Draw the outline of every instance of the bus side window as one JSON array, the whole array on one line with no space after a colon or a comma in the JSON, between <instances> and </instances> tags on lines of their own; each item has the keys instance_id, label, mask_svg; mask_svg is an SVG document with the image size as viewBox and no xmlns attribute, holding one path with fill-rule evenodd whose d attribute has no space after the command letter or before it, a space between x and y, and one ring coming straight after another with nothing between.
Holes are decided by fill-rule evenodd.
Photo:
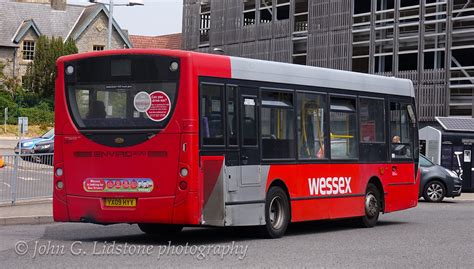
<instances>
[{"instance_id":1,"label":"bus side window","mask_svg":"<svg viewBox=\"0 0 474 269\"><path fill-rule=\"evenodd\" d=\"M413 156L413 146L411 142L413 138L413 128L411 128L411 123L414 122L413 116L409 111L409 107L412 105L396 102L390 102L390 119L391 141L391 155L392 159L411 159Z\"/></svg>"},{"instance_id":2,"label":"bus side window","mask_svg":"<svg viewBox=\"0 0 474 269\"><path fill-rule=\"evenodd\" d=\"M331 150L331 159L354 159L358 158L358 152L357 125L355 99L336 97L331 97L330 128Z\"/></svg>"},{"instance_id":3,"label":"bus side window","mask_svg":"<svg viewBox=\"0 0 474 269\"><path fill-rule=\"evenodd\" d=\"M360 136L361 142L373 143L376 142L385 143L385 128L384 121L385 123L384 108L384 102L383 100L364 98L360 98Z\"/></svg>"},{"instance_id":4,"label":"bus side window","mask_svg":"<svg viewBox=\"0 0 474 269\"><path fill-rule=\"evenodd\" d=\"M205 146L224 146L224 133L223 96L223 92L224 88L223 85L207 84L202 84L200 94L201 92L201 102L200 106L201 112L201 129L202 144Z\"/></svg>"},{"instance_id":5,"label":"bus side window","mask_svg":"<svg viewBox=\"0 0 474 269\"><path fill-rule=\"evenodd\" d=\"M279 92L262 90L261 128L262 148L262 159L291 159L295 158L295 154L294 150L295 146L294 123L294 117L293 94L286 92Z\"/></svg>"},{"instance_id":6,"label":"bus side window","mask_svg":"<svg viewBox=\"0 0 474 269\"><path fill-rule=\"evenodd\" d=\"M227 88L227 129L228 145L232 147L233 146L238 146L238 126L237 128L238 121L237 116L238 118L237 95L237 86L232 86L228 85Z\"/></svg>"},{"instance_id":7,"label":"bus side window","mask_svg":"<svg viewBox=\"0 0 474 269\"><path fill-rule=\"evenodd\" d=\"M387 146L385 132L386 134L385 104L385 100L381 99L376 99L368 97L359 97L359 120L360 154L360 161L387 161Z\"/></svg>"},{"instance_id":8,"label":"bus side window","mask_svg":"<svg viewBox=\"0 0 474 269\"><path fill-rule=\"evenodd\" d=\"M248 98L244 97L242 106L243 108L243 119L241 119L243 123L242 126L242 130L243 146L254 146L258 145L257 142L257 129L256 112L257 114L256 105L256 100L253 98Z\"/></svg>"},{"instance_id":9,"label":"bus side window","mask_svg":"<svg viewBox=\"0 0 474 269\"><path fill-rule=\"evenodd\" d=\"M325 149L325 145L327 138L325 137L326 127L324 123L325 119L326 100L325 95L304 93L297 93L297 106L298 116L297 120L298 136L298 153L299 159L306 159L311 160L328 158Z\"/></svg>"}]
</instances>

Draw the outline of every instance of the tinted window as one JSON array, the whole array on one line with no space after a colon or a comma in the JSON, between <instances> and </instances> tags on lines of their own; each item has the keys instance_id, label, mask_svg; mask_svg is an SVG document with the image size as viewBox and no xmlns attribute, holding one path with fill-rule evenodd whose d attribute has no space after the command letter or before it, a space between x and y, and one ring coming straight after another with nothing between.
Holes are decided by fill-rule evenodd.
<instances>
[{"instance_id":1,"label":"tinted window","mask_svg":"<svg viewBox=\"0 0 474 269\"><path fill-rule=\"evenodd\" d=\"M357 132L357 123L355 107L355 100L351 99L335 98L331 98L330 128L331 150L331 159L349 159L358 158L358 142L356 138Z\"/></svg>"},{"instance_id":2,"label":"tinted window","mask_svg":"<svg viewBox=\"0 0 474 269\"><path fill-rule=\"evenodd\" d=\"M257 130L256 103L256 99L252 97L243 97L242 100L243 114L242 125L243 145L248 146L257 146Z\"/></svg>"},{"instance_id":3,"label":"tinted window","mask_svg":"<svg viewBox=\"0 0 474 269\"><path fill-rule=\"evenodd\" d=\"M426 157L420 155L420 166L424 167L428 167L433 166L433 163L431 162L427 159L426 158Z\"/></svg>"},{"instance_id":4,"label":"tinted window","mask_svg":"<svg viewBox=\"0 0 474 269\"><path fill-rule=\"evenodd\" d=\"M66 94L72 118L78 129L83 130L144 129L163 129L171 117L177 94L180 69L170 69L170 65L173 61L179 68L179 59L154 55L110 55L112 56L93 57L65 63L64 77L67 90Z\"/></svg>"},{"instance_id":5,"label":"tinted window","mask_svg":"<svg viewBox=\"0 0 474 269\"><path fill-rule=\"evenodd\" d=\"M294 122L293 95L289 93L274 92L262 91L261 129L263 159L285 159L294 158L295 137L294 134Z\"/></svg>"},{"instance_id":6,"label":"tinted window","mask_svg":"<svg viewBox=\"0 0 474 269\"><path fill-rule=\"evenodd\" d=\"M331 99L331 110L345 111L350 112L354 112L355 110L355 100L350 99L346 99L334 97L332 98Z\"/></svg>"},{"instance_id":7,"label":"tinted window","mask_svg":"<svg viewBox=\"0 0 474 269\"><path fill-rule=\"evenodd\" d=\"M384 100L368 99L360 98L360 107L359 111L360 119L360 138L361 142L385 142L385 117Z\"/></svg>"},{"instance_id":8,"label":"tinted window","mask_svg":"<svg viewBox=\"0 0 474 269\"><path fill-rule=\"evenodd\" d=\"M325 134L326 125L324 125L325 109L325 96L316 94L298 93L297 98L297 102L298 117L297 121L298 127L298 154L300 159L322 159L327 157L325 153L324 147L326 139Z\"/></svg>"},{"instance_id":9,"label":"tinted window","mask_svg":"<svg viewBox=\"0 0 474 269\"><path fill-rule=\"evenodd\" d=\"M52 129L50 130L41 136L42 138L49 139L53 137L54 135L54 129Z\"/></svg>"},{"instance_id":10,"label":"tinted window","mask_svg":"<svg viewBox=\"0 0 474 269\"><path fill-rule=\"evenodd\" d=\"M201 102L200 106L201 112L201 133L202 141L203 145L224 145L224 138L223 95L223 85L218 85L202 84L200 92L201 94Z\"/></svg>"},{"instance_id":11,"label":"tinted window","mask_svg":"<svg viewBox=\"0 0 474 269\"><path fill-rule=\"evenodd\" d=\"M236 98L237 91L237 87L235 86L228 86L227 89L227 126L228 144L232 146L234 146L238 145L238 141L237 137L238 133L237 122L238 124L237 114L238 116L237 109L237 96Z\"/></svg>"},{"instance_id":12,"label":"tinted window","mask_svg":"<svg viewBox=\"0 0 474 269\"><path fill-rule=\"evenodd\" d=\"M391 154L392 158L408 159L413 157L413 145L412 143L414 135L412 125L416 122L412 118L412 112L411 105L401 103L397 102L390 102L390 119L391 141Z\"/></svg>"},{"instance_id":13,"label":"tinted window","mask_svg":"<svg viewBox=\"0 0 474 269\"><path fill-rule=\"evenodd\" d=\"M177 83L124 83L120 85L106 85L102 84L80 85L70 86L68 89L72 114L76 123L80 129L131 129L154 128L163 128L169 119L177 88ZM147 103L145 110L141 110L142 106L136 100L136 95L146 97L145 103ZM155 101L154 97L163 98L164 102Z\"/></svg>"}]
</instances>

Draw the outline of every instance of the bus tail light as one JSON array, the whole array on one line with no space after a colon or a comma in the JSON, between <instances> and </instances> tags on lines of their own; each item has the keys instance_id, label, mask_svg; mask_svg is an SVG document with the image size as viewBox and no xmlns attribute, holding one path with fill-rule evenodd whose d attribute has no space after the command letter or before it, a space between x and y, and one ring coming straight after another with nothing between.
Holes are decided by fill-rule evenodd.
<instances>
[{"instance_id":1,"label":"bus tail light","mask_svg":"<svg viewBox=\"0 0 474 269\"><path fill-rule=\"evenodd\" d=\"M186 190L187 188L187 182L183 180L183 182L182 180L179 184L179 188L182 190Z\"/></svg>"},{"instance_id":2,"label":"bus tail light","mask_svg":"<svg viewBox=\"0 0 474 269\"><path fill-rule=\"evenodd\" d=\"M65 202L66 200L66 185L64 171L63 165L62 163L58 163L55 167L54 172L54 195L61 200Z\"/></svg>"}]
</instances>

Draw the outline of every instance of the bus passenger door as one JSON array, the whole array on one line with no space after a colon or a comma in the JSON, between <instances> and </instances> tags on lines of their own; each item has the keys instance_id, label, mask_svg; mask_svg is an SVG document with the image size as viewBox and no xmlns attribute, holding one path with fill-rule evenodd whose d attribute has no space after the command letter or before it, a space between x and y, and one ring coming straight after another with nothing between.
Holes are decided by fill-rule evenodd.
<instances>
[{"instance_id":1,"label":"bus passenger door","mask_svg":"<svg viewBox=\"0 0 474 269\"><path fill-rule=\"evenodd\" d=\"M258 96L258 89L252 88L240 87L240 115L241 145L240 156L241 178L241 185L253 185L260 184L260 173L259 169L260 155L258 124L259 115Z\"/></svg>"}]
</instances>

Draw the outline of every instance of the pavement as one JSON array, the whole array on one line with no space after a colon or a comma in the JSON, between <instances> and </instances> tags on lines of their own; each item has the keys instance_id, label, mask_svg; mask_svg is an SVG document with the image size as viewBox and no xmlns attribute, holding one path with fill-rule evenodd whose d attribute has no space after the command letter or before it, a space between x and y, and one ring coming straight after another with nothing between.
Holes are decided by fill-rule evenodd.
<instances>
[{"instance_id":1,"label":"pavement","mask_svg":"<svg viewBox=\"0 0 474 269\"><path fill-rule=\"evenodd\" d=\"M18 141L18 138L16 137L0 137L0 149L13 149Z\"/></svg>"},{"instance_id":2,"label":"pavement","mask_svg":"<svg viewBox=\"0 0 474 269\"><path fill-rule=\"evenodd\" d=\"M14 154L14 152L13 150L16 145L18 142L18 138L16 137L0 137L0 156L5 155L10 155Z\"/></svg>"},{"instance_id":3,"label":"pavement","mask_svg":"<svg viewBox=\"0 0 474 269\"><path fill-rule=\"evenodd\" d=\"M43 199L41 200L21 201L16 203L15 205L7 204L0 204L0 226L5 225L34 224L44 224L53 223L52 210L52 199ZM474 193L463 193L460 197L454 198L445 198L444 201L452 202L461 201L474 201Z\"/></svg>"},{"instance_id":4,"label":"pavement","mask_svg":"<svg viewBox=\"0 0 474 269\"><path fill-rule=\"evenodd\" d=\"M111 225L99 225L84 223L62 223L30 225L0 226L0 254L1 268L163 268L337 268L474 268L474 239L473 235L474 211L474 201L463 201L456 199L447 199L441 203L428 203L421 200L417 208L381 215L377 226L371 229L356 228L350 221L327 221L296 223L291 225L282 239L267 240L261 239L255 234L255 229L241 228L186 227L179 235L150 236L143 234L136 225L123 224Z\"/></svg>"},{"instance_id":5,"label":"pavement","mask_svg":"<svg viewBox=\"0 0 474 269\"><path fill-rule=\"evenodd\" d=\"M44 199L40 200L36 200L26 201L17 202L14 206L9 203L0 204L0 226L5 225L35 224L44 224L53 223L52 210L52 199Z\"/></svg>"}]
</instances>

